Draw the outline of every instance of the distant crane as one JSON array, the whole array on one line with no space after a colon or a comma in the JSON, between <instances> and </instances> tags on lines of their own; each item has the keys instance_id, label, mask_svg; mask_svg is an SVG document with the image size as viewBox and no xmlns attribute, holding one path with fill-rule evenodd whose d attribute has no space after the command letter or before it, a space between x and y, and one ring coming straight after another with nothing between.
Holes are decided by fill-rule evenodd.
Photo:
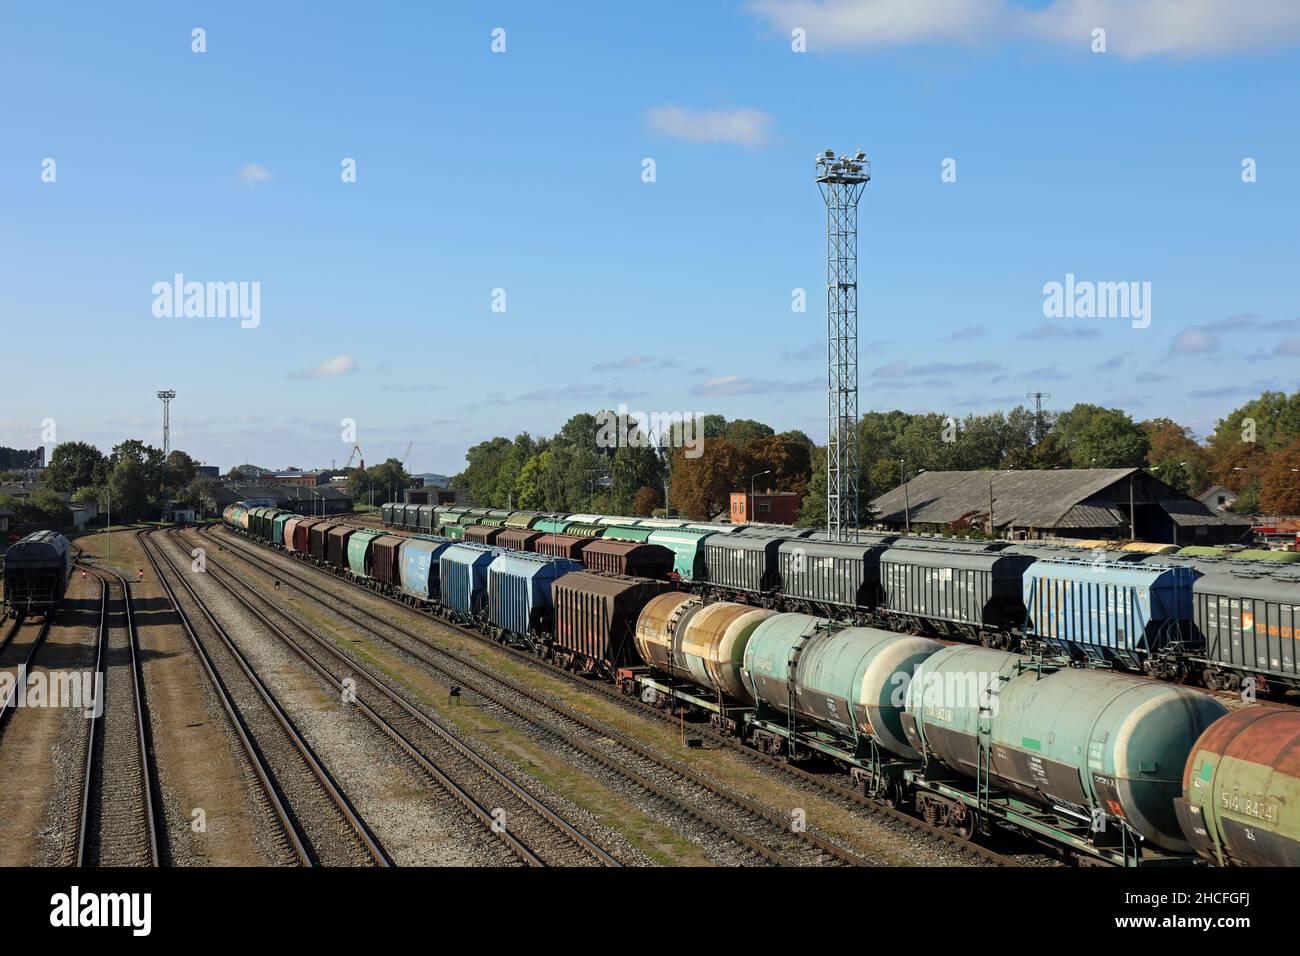
<instances>
[{"instance_id":1,"label":"distant crane","mask_svg":"<svg viewBox=\"0 0 1300 956\"><path fill-rule=\"evenodd\" d=\"M364 471L365 467L364 460L364 454L357 443L353 443L349 456L343 470L349 469L352 465L354 458L360 458L359 464L359 468Z\"/></svg>"},{"instance_id":2,"label":"distant crane","mask_svg":"<svg viewBox=\"0 0 1300 956\"><path fill-rule=\"evenodd\" d=\"M414 442L410 441L402 459L402 468L404 472L406 469L406 463L412 450Z\"/></svg>"}]
</instances>

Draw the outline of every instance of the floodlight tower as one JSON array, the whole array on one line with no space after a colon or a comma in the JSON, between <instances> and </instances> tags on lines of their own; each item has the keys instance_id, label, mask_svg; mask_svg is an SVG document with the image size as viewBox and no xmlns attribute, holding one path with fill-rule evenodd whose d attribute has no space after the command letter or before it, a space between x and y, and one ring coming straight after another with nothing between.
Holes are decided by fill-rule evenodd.
<instances>
[{"instance_id":1,"label":"floodlight tower","mask_svg":"<svg viewBox=\"0 0 1300 956\"><path fill-rule=\"evenodd\" d=\"M827 510L827 530L830 540L856 540L859 527L859 460L857 436L858 374L857 302L857 213L859 200L870 177L870 162L860 149L853 157L837 156L829 149L815 157L815 178L827 207L827 314L828 380Z\"/></svg>"},{"instance_id":2,"label":"floodlight tower","mask_svg":"<svg viewBox=\"0 0 1300 956\"><path fill-rule=\"evenodd\" d=\"M156 394L163 404L163 454L165 459L170 452L170 436L169 411L170 401L176 397L176 391L172 389L159 390Z\"/></svg>"}]
</instances>

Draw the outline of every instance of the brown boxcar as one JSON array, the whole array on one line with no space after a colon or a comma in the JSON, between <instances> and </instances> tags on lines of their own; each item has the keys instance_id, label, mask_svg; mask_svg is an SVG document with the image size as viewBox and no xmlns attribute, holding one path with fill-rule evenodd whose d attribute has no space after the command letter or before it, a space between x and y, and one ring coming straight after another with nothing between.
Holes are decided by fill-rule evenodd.
<instances>
[{"instance_id":1,"label":"brown boxcar","mask_svg":"<svg viewBox=\"0 0 1300 956\"><path fill-rule=\"evenodd\" d=\"M321 520L310 527L308 535L308 552L313 559L324 561L327 554L327 533L338 526L335 522Z\"/></svg>"},{"instance_id":2,"label":"brown boxcar","mask_svg":"<svg viewBox=\"0 0 1300 956\"><path fill-rule=\"evenodd\" d=\"M589 571L574 571L556 580L552 586L554 609L554 654L558 662L579 669L610 673L618 667L639 662L634 643L638 615L650 600L673 587L672 582Z\"/></svg>"},{"instance_id":3,"label":"brown boxcar","mask_svg":"<svg viewBox=\"0 0 1300 956\"><path fill-rule=\"evenodd\" d=\"M293 550L306 554L309 553L309 533L311 528L317 524L321 523L322 519L318 519L307 518L299 521L293 532L294 542Z\"/></svg>"},{"instance_id":4,"label":"brown boxcar","mask_svg":"<svg viewBox=\"0 0 1300 956\"><path fill-rule=\"evenodd\" d=\"M536 552L536 543L543 535L543 533L517 527L507 527L495 541L496 546L512 550L526 552Z\"/></svg>"},{"instance_id":5,"label":"brown boxcar","mask_svg":"<svg viewBox=\"0 0 1300 956\"><path fill-rule=\"evenodd\" d=\"M577 537L564 534L546 534L535 541L535 550L539 553L557 557L568 558L581 561L583 548L596 539L588 537Z\"/></svg>"},{"instance_id":6,"label":"brown boxcar","mask_svg":"<svg viewBox=\"0 0 1300 956\"><path fill-rule=\"evenodd\" d=\"M480 524L466 527L463 534L463 541L470 543L475 543L488 545L495 544L500 535L505 531L504 527L498 526L492 526Z\"/></svg>"},{"instance_id":7,"label":"brown boxcar","mask_svg":"<svg viewBox=\"0 0 1300 956\"><path fill-rule=\"evenodd\" d=\"M336 567L347 567L347 540L357 528L344 525L337 525L329 530L326 539L326 559L329 564Z\"/></svg>"},{"instance_id":8,"label":"brown boxcar","mask_svg":"<svg viewBox=\"0 0 1300 956\"><path fill-rule=\"evenodd\" d=\"M674 553L669 549L660 545L614 540L597 539L590 542L582 551L582 559L587 569L647 578L666 579L674 564Z\"/></svg>"},{"instance_id":9,"label":"brown boxcar","mask_svg":"<svg viewBox=\"0 0 1300 956\"><path fill-rule=\"evenodd\" d=\"M393 535L385 535L374 540L372 547L372 577L380 582L395 587L400 586L399 548L407 538Z\"/></svg>"}]
</instances>

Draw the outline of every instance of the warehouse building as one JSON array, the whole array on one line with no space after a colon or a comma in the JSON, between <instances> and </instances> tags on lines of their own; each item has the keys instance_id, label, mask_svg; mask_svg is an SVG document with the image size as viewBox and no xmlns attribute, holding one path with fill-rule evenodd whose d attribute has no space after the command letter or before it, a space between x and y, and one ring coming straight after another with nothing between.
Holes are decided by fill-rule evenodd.
<instances>
[{"instance_id":1,"label":"warehouse building","mask_svg":"<svg viewBox=\"0 0 1300 956\"><path fill-rule=\"evenodd\" d=\"M925 472L871 502L876 522L893 531L942 532L993 528L998 536L1020 539L1064 538L1121 540L1131 539L1180 545L1235 543L1249 538L1250 521L1230 513L1220 511L1174 489L1139 468L1087 469Z\"/></svg>"},{"instance_id":2,"label":"warehouse building","mask_svg":"<svg viewBox=\"0 0 1300 956\"><path fill-rule=\"evenodd\" d=\"M230 482L221 484L215 491L216 508L218 513L231 504L239 502L283 509L306 515L330 515L351 513L353 504L351 498L339 489L327 486L314 487L298 485L284 485L243 482Z\"/></svg>"}]
</instances>

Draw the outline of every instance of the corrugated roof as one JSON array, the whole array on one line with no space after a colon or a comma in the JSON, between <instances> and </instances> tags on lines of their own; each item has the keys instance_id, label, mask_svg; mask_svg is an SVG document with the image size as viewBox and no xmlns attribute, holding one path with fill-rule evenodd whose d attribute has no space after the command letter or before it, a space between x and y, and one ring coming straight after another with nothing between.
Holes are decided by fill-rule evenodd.
<instances>
[{"instance_id":1,"label":"corrugated roof","mask_svg":"<svg viewBox=\"0 0 1300 956\"><path fill-rule=\"evenodd\" d=\"M1188 501L1161 501L1160 505L1177 525L1181 527L1208 526L1212 525L1245 527L1251 524L1249 520L1237 515L1210 507L1199 501L1190 500Z\"/></svg>"},{"instance_id":2,"label":"corrugated roof","mask_svg":"<svg viewBox=\"0 0 1300 956\"><path fill-rule=\"evenodd\" d=\"M1080 502L1138 471L1132 468L1095 469L992 471L947 471L925 472L910 481L906 487L900 486L874 500L873 507L885 523L904 523L906 508L913 523L948 525L976 515L988 515L991 482L995 522L1000 528L1010 524L1043 528L1057 527ZM1097 508L1099 524L1071 524L1070 527L1111 527L1116 519L1105 514L1107 509Z\"/></svg>"}]
</instances>

